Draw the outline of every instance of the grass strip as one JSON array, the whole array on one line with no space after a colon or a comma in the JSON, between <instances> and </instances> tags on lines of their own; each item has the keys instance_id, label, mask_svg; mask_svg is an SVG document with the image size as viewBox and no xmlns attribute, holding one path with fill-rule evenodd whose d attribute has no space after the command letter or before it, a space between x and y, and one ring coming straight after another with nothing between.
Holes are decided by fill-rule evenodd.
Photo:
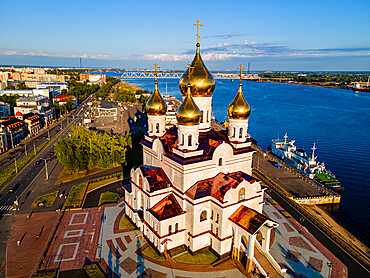
<instances>
[{"instance_id":1,"label":"grass strip","mask_svg":"<svg viewBox=\"0 0 370 278\"><path fill-rule=\"evenodd\" d=\"M119 194L114 192L106 191L107 192L103 192L100 196L99 205L97 206L105 205L103 204L115 203L117 202L119 198Z\"/></svg>"},{"instance_id":2,"label":"grass strip","mask_svg":"<svg viewBox=\"0 0 370 278\"><path fill-rule=\"evenodd\" d=\"M84 194L85 191L87 186L87 183L83 183L81 184L80 184L73 186L70 192L66 202L65 205L65 209L81 208L82 206Z\"/></svg>"},{"instance_id":3,"label":"grass strip","mask_svg":"<svg viewBox=\"0 0 370 278\"><path fill-rule=\"evenodd\" d=\"M159 255L150 245L148 247L144 249L141 253L146 256L156 261L161 262L165 261L165 257L163 255Z\"/></svg>"},{"instance_id":4,"label":"grass strip","mask_svg":"<svg viewBox=\"0 0 370 278\"><path fill-rule=\"evenodd\" d=\"M84 269L89 278L105 278L105 276L98 266L97 264L89 264L91 265L86 265L85 264Z\"/></svg>"},{"instance_id":5,"label":"grass strip","mask_svg":"<svg viewBox=\"0 0 370 278\"><path fill-rule=\"evenodd\" d=\"M105 179L102 179L106 177L99 178L90 182L88 190L88 193L96 189L104 186L108 184L116 181L120 179L120 176L118 176L115 174L111 177L107 176L109 177Z\"/></svg>"},{"instance_id":6,"label":"grass strip","mask_svg":"<svg viewBox=\"0 0 370 278\"><path fill-rule=\"evenodd\" d=\"M121 217L119 224L119 230L131 229L135 228L132 224L128 219L125 214Z\"/></svg>"},{"instance_id":7,"label":"grass strip","mask_svg":"<svg viewBox=\"0 0 370 278\"><path fill-rule=\"evenodd\" d=\"M45 272L40 272L32 275L31 278L54 278L56 274L56 271L43 271Z\"/></svg>"},{"instance_id":8,"label":"grass strip","mask_svg":"<svg viewBox=\"0 0 370 278\"><path fill-rule=\"evenodd\" d=\"M49 207L53 204L58 192L59 191L57 191L41 196L37 197L31 206L31 208L33 208L37 207L41 202L43 205L44 206Z\"/></svg>"},{"instance_id":9,"label":"grass strip","mask_svg":"<svg viewBox=\"0 0 370 278\"><path fill-rule=\"evenodd\" d=\"M216 261L218 259L217 256L210 251L208 250L206 250L206 251L192 255L189 253L187 253L183 255L176 258L175 257L175 261L179 263L194 264L205 265L209 265Z\"/></svg>"}]
</instances>

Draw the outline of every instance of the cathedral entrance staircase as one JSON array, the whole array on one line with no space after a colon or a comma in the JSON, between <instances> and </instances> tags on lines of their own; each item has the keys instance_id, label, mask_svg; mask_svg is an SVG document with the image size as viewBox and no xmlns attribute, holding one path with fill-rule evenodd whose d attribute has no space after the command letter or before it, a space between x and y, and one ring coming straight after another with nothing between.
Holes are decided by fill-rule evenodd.
<instances>
[{"instance_id":1,"label":"cathedral entrance staircase","mask_svg":"<svg viewBox=\"0 0 370 278\"><path fill-rule=\"evenodd\" d=\"M274 267L270 261L266 258L266 255L260 252L256 246L254 252L254 257L267 275L271 278L278 278L283 277Z\"/></svg>"}]
</instances>

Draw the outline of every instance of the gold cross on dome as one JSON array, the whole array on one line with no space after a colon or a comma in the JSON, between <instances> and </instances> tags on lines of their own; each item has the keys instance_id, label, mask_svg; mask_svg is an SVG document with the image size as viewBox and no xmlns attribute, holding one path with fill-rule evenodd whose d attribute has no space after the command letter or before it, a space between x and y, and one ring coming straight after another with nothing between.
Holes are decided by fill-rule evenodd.
<instances>
[{"instance_id":1,"label":"gold cross on dome","mask_svg":"<svg viewBox=\"0 0 370 278\"><path fill-rule=\"evenodd\" d=\"M189 69L189 78L190 80L191 69L195 68L192 66L191 67L191 63L190 63L187 65L189 66L184 68Z\"/></svg>"},{"instance_id":2,"label":"gold cross on dome","mask_svg":"<svg viewBox=\"0 0 370 278\"><path fill-rule=\"evenodd\" d=\"M246 68L243 68L243 67L242 63L240 66L241 67L236 69L240 70L240 81L242 81L242 70Z\"/></svg>"},{"instance_id":3,"label":"gold cross on dome","mask_svg":"<svg viewBox=\"0 0 370 278\"><path fill-rule=\"evenodd\" d=\"M154 65L154 67L151 67L155 69L155 76L157 79L157 69L161 68L159 67L158 66L156 62Z\"/></svg>"},{"instance_id":4,"label":"gold cross on dome","mask_svg":"<svg viewBox=\"0 0 370 278\"><path fill-rule=\"evenodd\" d=\"M197 35L196 33L197 39L197 43L199 43L200 36L199 32L200 34L200 26L204 26L205 25L201 25L200 22L199 18L198 17L197 23L192 25L197 26Z\"/></svg>"}]
</instances>

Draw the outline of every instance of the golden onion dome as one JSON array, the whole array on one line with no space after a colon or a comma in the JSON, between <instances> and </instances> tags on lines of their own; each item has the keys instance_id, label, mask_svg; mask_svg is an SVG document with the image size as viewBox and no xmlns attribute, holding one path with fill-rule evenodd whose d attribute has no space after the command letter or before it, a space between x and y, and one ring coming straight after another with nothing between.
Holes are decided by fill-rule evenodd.
<instances>
[{"instance_id":1,"label":"golden onion dome","mask_svg":"<svg viewBox=\"0 0 370 278\"><path fill-rule=\"evenodd\" d=\"M200 122L201 116L201 112L197 105L195 103L192 97L191 92L190 84L189 84L185 98L180 106L177 111L176 114L177 121L179 125L184 125L191 126L198 125Z\"/></svg>"},{"instance_id":2,"label":"golden onion dome","mask_svg":"<svg viewBox=\"0 0 370 278\"><path fill-rule=\"evenodd\" d=\"M155 87L154 91L149 99L146 104L146 106L145 108L148 115L158 116L162 116L166 114L167 109L167 105L166 103L160 94L158 88L158 83L156 79L155 81Z\"/></svg>"},{"instance_id":3,"label":"golden onion dome","mask_svg":"<svg viewBox=\"0 0 370 278\"><path fill-rule=\"evenodd\" d=\"M241 120L248 119L250 115L251 111L251 109L249 105L245 99L243 95L242 88L242 84L240 81L239 85L239 89L237 94L233 101L229 105L227 110L229 118L234 119L239 119Z\"/></svg>"},{"instance_id":4,"label":"golden onion dome","mask_svg":"<svg viewBox=\"0 0 370 278\"><path fill-rule=\"evenodd\" d=\"M196 54L191 64L190 68L187 69L182 76L179 83L180 90L184 96L187 91L187 84L190 83L191 85L191 93L193 97L208 97L212 96L212 94L215 88L215 81L213 75L209 72L204 63L201 57L200 52L200 45L201 44L197 43L197 49ZM189 81L189 70L191 70L191 76Z\"/></svg>"}]
</instances>

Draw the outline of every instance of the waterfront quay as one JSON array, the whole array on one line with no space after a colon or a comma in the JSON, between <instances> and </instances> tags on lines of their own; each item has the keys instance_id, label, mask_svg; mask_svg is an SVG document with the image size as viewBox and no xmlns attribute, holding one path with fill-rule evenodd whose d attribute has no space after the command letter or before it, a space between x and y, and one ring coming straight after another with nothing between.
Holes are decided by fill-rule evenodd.
<instances>
[{"instance_id":1,"label":"waterfront quay","mask_svg":"<svg viewBox=\"0 0 370 278\"><path fill-rule=\"evenodd\" d=\"M254 169L258 174L262 175L278 186L292 199L298 203L307 205L320 204L333 204L340 203L340 195L322 186L290 166L285 163L280 159L268 153L256 146L253 147L258 151L254 157ZM277 162L280 168L276 167Z\"/></svg>"},{"instance_id":2,"label":"waterfront quay","mask_svg":"<svg viewBox=\"0 0 370 278\"><path fill-rule=\"evenodd\" d=\"M369 250L367 246L360 241L338 223L317 204L329 204L329 200L332 199L334 204L340 202L340 195L332 191L318 186L311 180L306 180L304 175L295 171L287 165L280 168L275 167L270 161L282 163L279 159L266 152L257 146L253 146L256 152L253 158L253 175L261 180L268 187L268 191L271 196L303 226L311 233L335 255L350 268L350 272L364 271L369 273L370 267ZM303 203L302 200L309 200ZM335 200L339 195L339 200ZM361 275L357 277L366 277Z\"/></svg>"}]
</instances>

